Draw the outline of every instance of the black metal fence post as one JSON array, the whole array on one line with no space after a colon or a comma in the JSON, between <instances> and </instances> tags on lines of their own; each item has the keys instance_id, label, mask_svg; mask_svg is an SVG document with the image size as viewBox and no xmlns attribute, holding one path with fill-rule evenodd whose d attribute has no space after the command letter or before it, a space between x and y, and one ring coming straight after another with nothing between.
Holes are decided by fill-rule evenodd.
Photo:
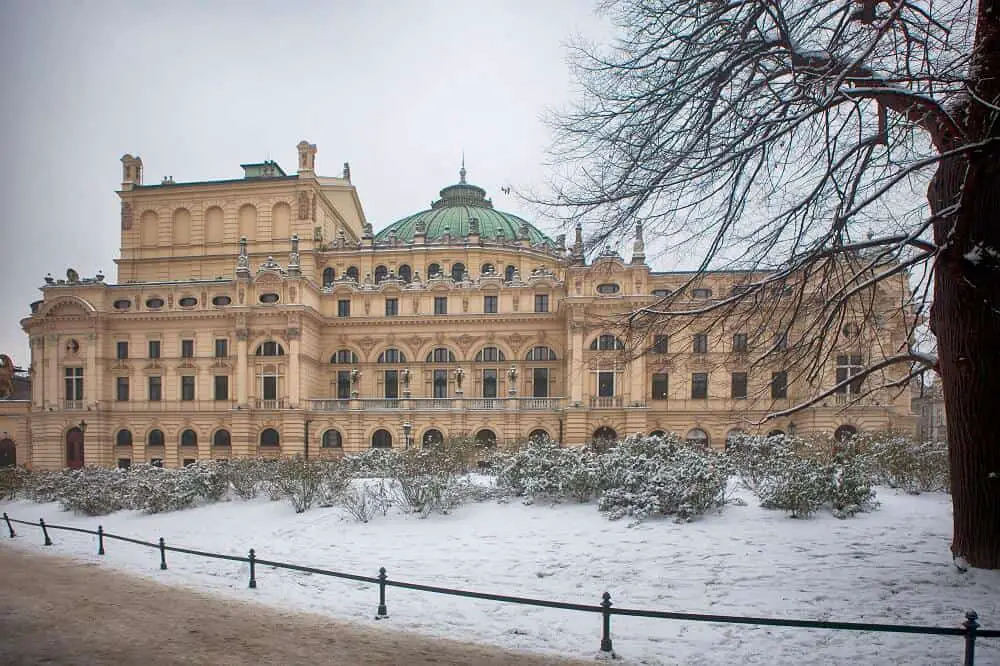
<instances>
[{"instance_id":1,"label":"black metal fence post","mask_svg":"<svg viewBox=\"0 0 1000 666\"><path fill-rule=\"evenodd\" d=\"M964 666L974 666L975 643L977 630L979 627L977 620L979 615L974 611L970 610L965 614L966 620L962 625L966 631L965 636L965 651Z\"/></svg>"},{"instance_id":2,"label":"black metal fence post","mask_svg":"<svg viewBox=\"0 0 1000 666\"><path fill-rule=\"evenodd\" d=\"M254 589L257 587L257 584L255 576L255 562L256 558L255 551L252 547L249 551L249 572L250 570L249 588Z\"/></svg>"},{"instance_id":3,"label":"black metal fence post","mask_svg":"<svg viewBox=\"0 0 1000 666\"><path fill-rule=\"evenodd\" d=\"M98 545L99 543L98 554L101 555L105 555L104 539L104 535L103 526L99 525L97 530L98 536Z\"/></svg>"},{"instance_id":4,"label":"black metal fence post","mask_svg":"<svg viewBox=\"0 0 1000 666\"><path fill-rule=\"evenodd\" d=\"M41 517L39 520L39 524L43 532L44 538L44 545L49 546L53 545L46 528L44 521Z\"/></svg>"},{"instance_id":5,"label":"black metal fence post","mask_svg":"<svg viewBox=\"0 0 1000 666\"><path fill-rule=\"evenodd\" d=\"M379 570L379 603L375 620L388 618L388 616L385 595L386 582L387 576L385 567L381 567Z\"/></svg>"},{"instance_id":6,"label":"black metal fence post","mask_svg":"<svg viewBox=\"0 0 1000 666\"><path fill-rule=\"evenodd\" d=\"M602 614L602 635L600 651L613 656L613 646L610 634L610 618L611 616L610 609L612 605L609 592L604 592L602 596L602 601L600 605L603 609Z\"/></svg>"},{"instance_id":7,"label":"black metal fence post","mask_svg":"<svg viewBox=\"0 0 1000 666\"><path fill-rule=\"evenodd\" d=\"M7 513L4 511L3 516L9 531L10 538L14 538L16 536L10 520Z\"/></svg>"},{"instance_id":8,"label":"black metal fence post","mask_svg":"<svg viewBox=\"0 0 1000 666\"><path fill-rule=\"evenodd\" d=\"M166 554L165 545L165 541L163 537L159 537L160 565L160 570L166 570L167 566L165 552Z\"/></svg>"}]
</instances>

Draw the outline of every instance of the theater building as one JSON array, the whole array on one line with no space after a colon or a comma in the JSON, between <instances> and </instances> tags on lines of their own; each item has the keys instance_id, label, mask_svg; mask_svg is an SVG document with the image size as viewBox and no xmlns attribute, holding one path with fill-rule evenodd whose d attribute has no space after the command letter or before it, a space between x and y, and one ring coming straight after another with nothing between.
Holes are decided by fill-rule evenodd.
<instances>
[{"instance_id":1,"label":"theater building","mask_svg":"<svg viewBox=\"0 0 1000 666\"><path fill-rule=\"evenodd\" d=\"M913 430L908 395L879 392L854 401L854 384L800 412L761 424L763 418L850 376L869 358L873 334L886 349L905 343L904 312L892 298L873 333L849 336L818 377L808 381L774 354L761 363L753 353L779 333L762 321L750 332L729 324L665 326L641 339L622 328L622 314L656 303L669 293L694 304L715 302L749 278L741 272L710 273L693 282L689 273L655 272L646 262L640 224L627 261L610 249L588 258L581 235L551 237L528 221L494 207L485 190L468 182L463 165L458 182L443 188L432 206L373 232L346 164L338 177L316 173L316 145L298 144L298 169L291 176L273 161L242 165L244 177L231 180L144 184L140 157L122 157L121 247L116 280L67 272L66 279L48 278L22 327L30 337L32 386L26 426L17 447L18 462L37 468L158 461L173 467L192 460L250 456L333 456L374 447L410 448L463 435L501 444L543 436L569 444L639 432L673 431L718 448L737 431L847 432L880 429Z\"/></svg>"}]
</instances>

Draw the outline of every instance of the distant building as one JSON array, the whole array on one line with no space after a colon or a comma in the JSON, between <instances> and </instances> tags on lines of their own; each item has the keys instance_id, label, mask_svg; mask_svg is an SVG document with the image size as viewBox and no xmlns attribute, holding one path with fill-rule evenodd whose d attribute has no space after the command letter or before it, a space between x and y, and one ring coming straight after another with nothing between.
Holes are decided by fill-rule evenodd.
<instances>
[{"instance_id":1,"label":"distant building","mask_svg":"<svg viewBox=\"0 0 1000 666\"><path fill-rule=\"evenodd\" d=\"M673 432L718 448L740 430L839 433L914 426L906 395L862 392L861 382L847 383L811 408L757 427L763 417L855 375L874 349L897 349L907 341L899 298L886 293L876 324L859 318L814 379L798 372L780 352L760 362L756 352L779 344L771 320L730 324L702 321L627 340L618 315L678 292L680 302L699 308L732 294L752 275L736 272L712 273L690 286L691 273L654 272L647 264L640 225L629 261L608 249L588 263L579 227L570 247L516 215L497 210L482 188L467 182L464 164L457 183L444 187L430 207L373 232L346 164L340 177L319 176L315 170L316 145L298 144L298 173L289 175L273 162L243 165L244 179L143 185L141 159L122 157L121 247L116 284L68 272L66 280L49 277L22 326L30 337L33 377L29 433L19 435L17 458L41 468L154 461L175 467L196 459L287 455L334 456L371 447L418 446L465 434L491 444L545 437L569 444L632 433ZM905 289L904 278L886 288ZM767 299L787 298L781 289Z\"/></svg>"},{"instance_id":2,"label":"distant building","mask_svg":"<svg viewBox=\"0 0 1000 666\"><path fill-rule=\"evenodd\" d=\"M913 412L917 417L917 435L923 441L947 441L947 424L944 400L940 380L926 384L914 384L911 402Z\"/></svg>"}]
</instances>

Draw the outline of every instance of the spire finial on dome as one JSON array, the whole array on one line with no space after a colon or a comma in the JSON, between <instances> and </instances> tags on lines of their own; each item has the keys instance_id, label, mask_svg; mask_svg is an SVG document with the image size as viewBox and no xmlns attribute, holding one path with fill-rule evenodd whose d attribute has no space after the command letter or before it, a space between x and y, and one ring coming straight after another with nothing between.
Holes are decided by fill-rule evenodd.
<instances>
[{"instance_id":1,"label":"spire finial on dome","mask_svg":"<svg viewBox=\"0 0 1000 666\"><path fill-rule=\"evenodd\" d=\"M466 181L466 174L465 161L464 148L462 154L462 158L460 172L460 183L465 185Z\"/></svg>"}]
</instances>

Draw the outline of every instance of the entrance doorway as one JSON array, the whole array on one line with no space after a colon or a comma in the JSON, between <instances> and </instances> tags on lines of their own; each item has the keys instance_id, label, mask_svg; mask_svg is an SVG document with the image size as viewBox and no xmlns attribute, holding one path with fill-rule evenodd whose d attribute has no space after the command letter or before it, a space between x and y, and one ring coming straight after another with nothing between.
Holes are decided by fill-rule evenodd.
<instances>
[{"instance_id":1,"label":"entrance doorway","mask_svg":"<svg viewBox=\"0 0 1000 666\"><path fill-rule=\"evenodd\" d=\"M0 467L8 467L16 465L16 447L14 441L9 438L0 439Z\"/></svg>"},{"instance_id":2,"label":"entrance doorway","mask_svg":"<svg viewBox=\"0 0 1000 666\"><path fill-rule=\"evenodd\" d=\"M80 469L84 464L84 435L82 430L78 427L73 427L66 433L66 466L73 469Z\"/></svg>"}]
</instances>

